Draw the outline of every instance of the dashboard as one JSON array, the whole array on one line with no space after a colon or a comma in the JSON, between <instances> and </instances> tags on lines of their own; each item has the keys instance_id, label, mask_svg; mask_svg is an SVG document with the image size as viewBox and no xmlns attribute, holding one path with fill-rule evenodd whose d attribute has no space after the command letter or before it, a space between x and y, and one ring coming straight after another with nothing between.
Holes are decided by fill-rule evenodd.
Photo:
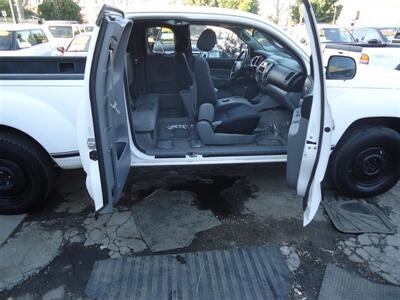
<instances>
[{"instance_id":1,"label":"dashboard","mask_svg":"<svg viewBox=\"0 0 400 300\"><path fill-rule=\"evenodd\" d=\"M271 56L258 55L253 57L250 64L255 71L254 77L261 92L270 96L284 103L286 107L292 110L296 108L301 97L302 92L306 76L302 70L301 66L297 62L293 62L293 59L288 59L280 57L275 58Z\"/></svg>"}]
</instances>

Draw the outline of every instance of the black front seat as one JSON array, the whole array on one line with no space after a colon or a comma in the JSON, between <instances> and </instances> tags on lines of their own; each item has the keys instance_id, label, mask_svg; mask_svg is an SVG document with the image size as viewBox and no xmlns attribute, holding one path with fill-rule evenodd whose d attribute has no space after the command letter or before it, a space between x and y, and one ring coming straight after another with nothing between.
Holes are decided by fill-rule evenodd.
<instances>
[{"instance_id":1,"label":"black front seat","mask_svg":"<svg viewBox=\"0 0 400 300\"><path fill-rule=\"evenodd\" d=\"M233 102L221 106L217 105L217 94L212 81L208 62L201 56L195 56L193 59L193 70L197 92L196 105L198 113L197 118L197 128L201 139L204 144L225 144L248 143L252 142L255 137L252 133L258 125L259 119L259 115L257 111L248 105L241 103ZM206 29L200 36L197 42L197 48L201 51L207 52L211 50L215 47L217 40L215 32L210 29Z\"/></svg>"}]
</instances>

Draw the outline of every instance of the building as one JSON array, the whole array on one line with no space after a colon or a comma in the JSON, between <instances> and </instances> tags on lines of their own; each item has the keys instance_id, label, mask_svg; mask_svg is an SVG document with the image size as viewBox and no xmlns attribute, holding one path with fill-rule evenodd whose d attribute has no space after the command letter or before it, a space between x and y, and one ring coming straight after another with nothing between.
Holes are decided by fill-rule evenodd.
<instances>
[{"instance_id":1,"label":"building","mask_svg":"<svg viewBox=\"0 0 400 300\"><path fill-rule=\"evenodd\" d=\"M400 0L340 0L339 3L343 5L343 9L337 21L337 23L348 27L353 25L364 26L366 25L371 26L392 26L396 27L400 26Z\"/></svg>"}]
</instances>

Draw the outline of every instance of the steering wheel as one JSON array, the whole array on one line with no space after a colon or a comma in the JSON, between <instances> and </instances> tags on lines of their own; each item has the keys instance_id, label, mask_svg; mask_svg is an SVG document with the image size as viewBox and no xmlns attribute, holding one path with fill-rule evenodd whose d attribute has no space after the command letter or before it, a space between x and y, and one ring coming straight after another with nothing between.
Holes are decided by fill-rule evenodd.
<instances>
[{"instance_id":1,"label":"steering wheel","mask_svg":"<svg viewBox=\"0 0 400 300\"><path fill-rule=\"evenodd\" d=\"M230 72L230 80L232 81L236 79L241 76L244 72L246 65L245 63L247 59L248 54L247 50L242 50L241 52L234 62Z\"/></svg>"}]
</instances>

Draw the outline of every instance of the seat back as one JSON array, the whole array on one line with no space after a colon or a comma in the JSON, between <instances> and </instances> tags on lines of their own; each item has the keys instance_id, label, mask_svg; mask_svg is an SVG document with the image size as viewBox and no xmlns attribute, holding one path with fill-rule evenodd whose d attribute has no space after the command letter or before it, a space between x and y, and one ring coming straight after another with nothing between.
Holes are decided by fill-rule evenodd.
<instances>
[{"instance_id":1,"label":"seat back","mask_svg":"<svg viewBox=\"0 0 400 300\"><path fill-rule=\"evenodd\" d=\"M195 79L198 92L197 93L197 110L204 103L210 103L215 105L217 98L217 94L214 85L212 81L210 70L208 63L205 58L200 55L193 58L193 70L195 75ZM210 29L207 29L202 32L197 42L197 48L201 51L207 52L213 49L217 43L217 39L216 35L214 31Z\"/></svg>"}]
</instances>

